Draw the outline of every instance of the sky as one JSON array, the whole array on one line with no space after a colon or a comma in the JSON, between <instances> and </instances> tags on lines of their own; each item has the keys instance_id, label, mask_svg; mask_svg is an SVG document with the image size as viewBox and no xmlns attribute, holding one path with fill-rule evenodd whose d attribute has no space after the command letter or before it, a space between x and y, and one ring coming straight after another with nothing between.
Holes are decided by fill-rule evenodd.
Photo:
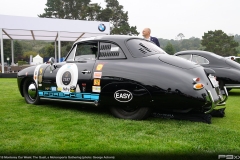
<instances>
[{"instance_id":1,"label":"sky","mask_svg":"<svg viewBox=\"0 0 240 160\"><path fill-rule=\"evenodd\" d=\"M236 34L240 35L240 0L118 0L119 4L123 6L123 10L128 12L129 22L130 26L136 26L140 36L142 36L142 30L147 27L151 29L151 36L166 39L176 39L179 33L183 34L185 39L193 37L200 38L209 31L221 30L227 34L235 35ZM0 0L0 15L10 15L32 17L38 17L38 15L44 13L44 7L45 9L47 0ZM104 9L106 3L102 0L91 0L92 3L99 3Z\"/></svg>"}]
</instances>

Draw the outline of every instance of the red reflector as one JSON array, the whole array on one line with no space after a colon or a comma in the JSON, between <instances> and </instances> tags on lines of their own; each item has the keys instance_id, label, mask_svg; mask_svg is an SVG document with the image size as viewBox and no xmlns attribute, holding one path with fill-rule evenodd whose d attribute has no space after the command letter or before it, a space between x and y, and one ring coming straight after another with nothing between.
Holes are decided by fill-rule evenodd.
<instances>
[{"instance_id":1,"label":"red reflector","mask_svg":"<svg viewBox=\"0 0 240 160\"><path fill-rule=\"evenodd\" d=\"M196 82L200 82L200 78L193 78L193 81Z\"/></svg>"}]
</instances>

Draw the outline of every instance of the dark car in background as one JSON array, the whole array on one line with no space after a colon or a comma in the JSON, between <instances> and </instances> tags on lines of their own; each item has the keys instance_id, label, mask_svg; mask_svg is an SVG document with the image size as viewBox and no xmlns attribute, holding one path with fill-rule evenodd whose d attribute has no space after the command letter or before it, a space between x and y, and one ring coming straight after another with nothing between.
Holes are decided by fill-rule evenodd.
<instances>
[{"instance_id":1,"label":"dark car in background","mask_svg":"<svg viewBox=\"0 0 240 160\"><path fill-rule=\"evenodd\" d=\"M223 89L223 86L227 86L226 87L229 92L232 88L240 88L240 64L229 58L223 57L214 53L206 51L196 50L190 50L186 51L181 51L174 54L174 55L188 60L196 63L204 67L205 68L210 68L214 70L216 76L219 83L220 88Z\"/></svg>"},{"instance_id":2,"label":"dark car in background","mask_svg":"<svg viewBox=\"0 0 240 160\"><path fill-rule=\"evenodd\" d=\"M200 65L194 64L184 59L169 55L153 43L147 40L138 37L114 35L109 35L88 39L84 39L74 43L64 62L59 63L55 63L53 58L50 59L49 64L42 64L24 69L18 73L17 80L20 93L25 99L27 103L34 104L39 104L41 100L51 100L69 102L73 102L81 104L90 104L97 106L108 107L115 117L126 119L144 119L148 117L154 108L157 108L166 111L185 113L190 113L192 112L209 114L214 110L225 108L224 99L214 77L214 71L210 69L205 70Z\"/></svg>"}]
</instances>

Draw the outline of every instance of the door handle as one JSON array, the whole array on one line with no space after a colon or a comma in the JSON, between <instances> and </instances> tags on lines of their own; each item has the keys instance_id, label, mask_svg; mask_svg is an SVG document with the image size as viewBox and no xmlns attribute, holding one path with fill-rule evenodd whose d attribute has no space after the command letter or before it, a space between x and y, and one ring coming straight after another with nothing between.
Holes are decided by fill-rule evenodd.
<instances>
[{"instance_id":1,"label":"door handle","mask_svg":"<svg viewBox=\"0 0 240 160\"><path fill-rule=\"evenodd\" d=\"M92 72L88 70L84 70L80 72L82 72L84 74L86 73L89 74Z\"/></svg>"}]
</instances>

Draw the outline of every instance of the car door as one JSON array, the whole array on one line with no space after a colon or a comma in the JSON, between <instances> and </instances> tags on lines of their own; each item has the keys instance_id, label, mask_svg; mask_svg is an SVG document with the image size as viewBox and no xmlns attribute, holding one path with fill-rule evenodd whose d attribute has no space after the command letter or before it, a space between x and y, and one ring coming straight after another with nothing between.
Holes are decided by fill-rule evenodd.
<instances>
[{"instance_id":1,"label":"car door","mask_svg":"<svg viewBox=\"0 0 240 160\"><path fill-rule=\"evenodd\" d=\"M98 100L100 94L92 92L92 80L93 68L96 61L96 52L93 52L92 48L94 47L97 48L97 43L90 43L86 44L81 43L74 45L74 46L68 55L65 62L59 63L52 66L49 66L49 69L46 69L44 75L43 87L46 92L42 93L45 98L56 98L65 100L78 101L93 101ZM51 67L55 68L52 71L50 68Z\"/></svg>"}]
</instances>

